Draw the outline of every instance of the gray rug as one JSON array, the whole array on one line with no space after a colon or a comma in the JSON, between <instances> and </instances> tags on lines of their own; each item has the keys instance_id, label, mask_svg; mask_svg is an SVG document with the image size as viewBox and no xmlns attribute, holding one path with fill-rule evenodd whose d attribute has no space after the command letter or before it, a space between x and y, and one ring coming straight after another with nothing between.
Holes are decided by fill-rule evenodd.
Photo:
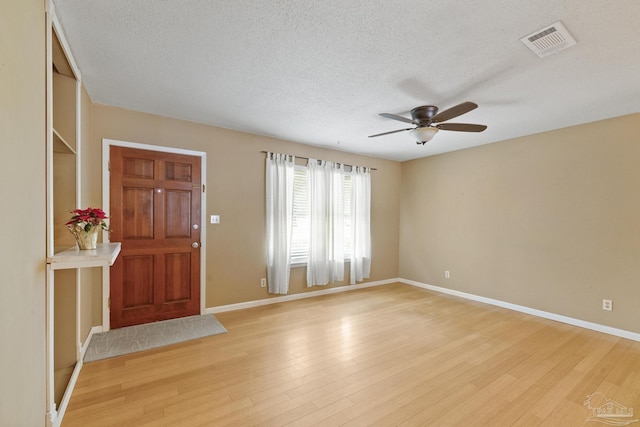
<instances>
[{"instance_id":1,"label":"gray rug","mask_svg":"<svg viewBox=\"0 0 640 427\"><path fill-rule=\"evenodd\" d=\"M197 315L193 316L110 330L104 333L94 334L84 356L84 362L90 362L146 350L217 334L228 332L213 315Z\"/></svg>"}]
</instances>

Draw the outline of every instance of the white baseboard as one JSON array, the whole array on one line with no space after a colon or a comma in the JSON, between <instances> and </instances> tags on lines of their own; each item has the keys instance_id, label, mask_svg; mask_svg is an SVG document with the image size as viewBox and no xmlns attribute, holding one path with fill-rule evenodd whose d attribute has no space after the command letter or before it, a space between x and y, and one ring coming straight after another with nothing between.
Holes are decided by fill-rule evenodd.
<instances>
[{"instance_id":1,"label":"white baseboard","mask_svg":"<svg viewBox=\"0 0 640 427\"><path fill-rule=\"evenodd\" d=\"M205 310L205 314L212 314L249 308L295 300L342 292L400 282L399 278L369 282L353 285L349 285L295 294L281 296L258 300L207 308Z\"/></svg>"},{"instance_id":2,"label":"white baseboard","mask_svg":"<svg viewBox=\"0 0 640 427\"><path fill-rule=\"evenodd\" d=\"M633 332L607 326L553 313L531 308L494 299L441 287L406 279L398 279L399 282L433 291L493 305L528 314L596 331L636 341L640 341L640 334Z\"/></svg>"},{"instance_id":3,"label":"white baseboard","mask_svg":"<svg viewBox=\"0 0 640 427\"><path fill-rule=\"evenodd\" d=\"M390 279L353 285L349 285L296 294L288 295L209 308L205 308L205 314L212 314L249 308L295 300L348 291L398 282L441 293L447 294L504 308L584 328L636 341L640 342L640 333L633 332L549 312L477 295L401 278Z\"/></svg>"},{"instance_id":4,"label":"white baseboard","mask_svg":"<svg viewBox=\"0 0 640 427\"><path fill-rule=\"evenodd\" d=\"M54 427L58 427L62 421L63 418L70 399L81 370L83 366L83 359L87 349L94 334L102 332L102 326L93 326L90 330L86 340L79 348L79 352L78 359L59 405L57 411L53 425Z\"/></svg>"},{"instance_id":5,"label":"white baseboard","mask_svg":"<svg viewBox=\"0 0 640 427\"><path fill-rule=\"evenodd\" d=\"M71 376L57 410L57 415L54 423L54 427L60 426L67 408L69 402L74 388L78 378L83 365L83 361L81 357L81 359L77 361Z\"/></svg>"},{"instance_id":6,"label":"white baseboard","mask_svg":"<svg viewBox=\"0 0 640 427\"><path fill-rule=\"evenodd\" d=\"M92 338L94 334L103 332L103 330L102 326L93 326L90 330L86 340L85 341L81 346L80 349L80 357L82 360L84 356Z\"/></svg>"}]
</instances>

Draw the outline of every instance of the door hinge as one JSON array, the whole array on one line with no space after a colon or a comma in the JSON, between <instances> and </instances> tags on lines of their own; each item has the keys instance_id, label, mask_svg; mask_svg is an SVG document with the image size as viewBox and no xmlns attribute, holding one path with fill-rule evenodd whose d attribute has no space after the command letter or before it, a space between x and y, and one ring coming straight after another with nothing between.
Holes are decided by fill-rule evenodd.
<instances>
[{"instance_id":1,"label":"door hinge","mask_svg":"<svg viewBox=\"0 0 640 427\"><path fill-rule=\"evenodd\" d=\"M202 184L202 191L204 194L205 190L205 184Z\"/></svg>"},{"instance_id":2,"label":"door hinge","mask_svg":"<svg viewBox=\"0 0 640 427\"><path fill-rule=\"evenodd\" d=\"M108 301L108 308L112 307L111 306L111 299L109 296Z\"/></svg>"}]
</instances>

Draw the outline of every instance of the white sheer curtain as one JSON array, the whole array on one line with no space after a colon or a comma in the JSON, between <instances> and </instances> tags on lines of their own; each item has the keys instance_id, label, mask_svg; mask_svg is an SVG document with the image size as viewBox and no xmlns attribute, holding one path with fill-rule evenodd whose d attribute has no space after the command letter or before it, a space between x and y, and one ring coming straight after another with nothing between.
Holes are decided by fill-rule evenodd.
<instances>
[{"instance_id":1,"label":"white sheer curtain","mask_svg":"<svg viewBox=\"0 0 640 427\"><path fill-rule=\"evenodd\" d=\"M291 243L293 208L293 185L295 157L276 153L267 153L266 166L266 223L268 292L276 294L287 294L289 286Z\"/></svg>"},{"instance_id":2,"label":"white sheer curtain","mask_svg":"<svg viewBox=\"0 0 640 427\"><path fill-rule=\"evenodd\" d=\"M308 160L308 186L310 221L310 232L307 271L307 286L325 285L333 281L344 281L344 169L343 165L327 161L320 161L313 159Z\"/></svg>"},{"instance_id":3,"label":"white sheer curtain","mask_svg":"<svg viewBox=\"0 0 640 427\"><path fill-rule=\"evenodd\" d=\"M358 281L369 278L371 265L370 210L371 191L370 189L370 168L356 167L354 165L351 175L351 213L352 235L352 252L350 260L350 284L354 284Z\"/></svg>"}]
</instances>

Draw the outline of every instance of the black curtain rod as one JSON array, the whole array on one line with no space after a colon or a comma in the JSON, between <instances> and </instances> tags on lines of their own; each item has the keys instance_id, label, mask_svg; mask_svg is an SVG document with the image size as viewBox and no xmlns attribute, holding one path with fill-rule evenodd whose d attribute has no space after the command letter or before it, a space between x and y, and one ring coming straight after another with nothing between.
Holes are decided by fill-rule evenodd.
<instances>
[{"instance_id":1,"label":"black curtain rod","mask_svg":"<svg viewBox=\"0 0 640 427\"><path fill-rule=\"evenodd\" d=\"M296 158L308 160L310 159L308 157L298 156L293 156ZM339 162L334 162L336 163L340 163L347 167L349 167L353 168L355 166L347 164L346 164ZM367 168L369 169L373 171L379 170L376 168ZM269 154L268 153L270 152L265 151L261 151L261 153Z\"/></svg>"}]
</instances>

